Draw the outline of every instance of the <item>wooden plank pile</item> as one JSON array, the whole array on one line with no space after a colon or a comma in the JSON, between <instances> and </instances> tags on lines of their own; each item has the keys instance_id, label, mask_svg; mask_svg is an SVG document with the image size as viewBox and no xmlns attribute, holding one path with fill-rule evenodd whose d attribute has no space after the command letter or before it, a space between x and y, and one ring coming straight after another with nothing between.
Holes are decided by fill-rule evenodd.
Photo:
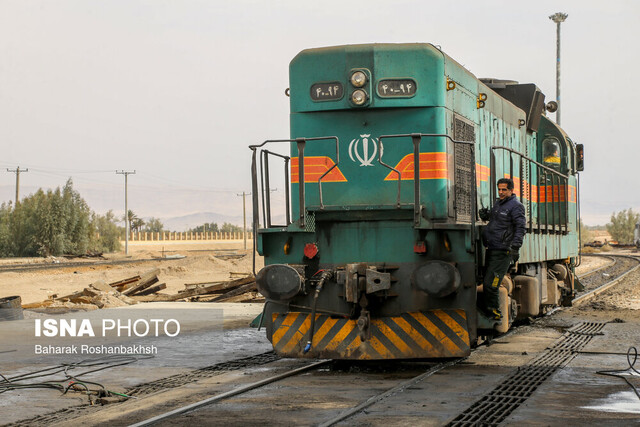
<instances>
[{"instance_id":1,"label":"wooden plank pile","mask_svg":"<svg viewBox=\"0 0 640 427\"><path fill-rule=\"evenodd\" d=\"M82 290L65 296L52 295L46 300L41 302L26 304L22 306L25 309L44 308L66 308L89 309L116 307L130 305L139 303L132 297L152 294L166 288L166 283L157 284L158 280L159 269L154 269L140 276L135 276L112 283L108 284L101 280L92 283Z\"/></svg>"},{"instance_id":2,"label":"wooden plank pile","mask_svg":"<svg viewBox=\"0 0 640 427\"><path fill-rule=\"evenodd\" d=\"M207 282L185 284L185 289L175 294L162 294L157 292L167 288L166 283L159 283L159 270L155 269L143 274L123 279L109 284L100 280L92 283L82 290L65 296L52 295L45 301L23 305L23 309L52 308L97 309L130 305L141 302L172 301L243 302L263 302L264 298L257 292L255 278L251 275L227 281Z\"/></svg>"},{"instance_id":3,"label":"wooden plank pile","mask_svg":"<svg viewBox=\"0 0 640 427\"><path fill-rule=\"evenodd\" d=\"M184 284L185 288L177 293L172 295L140 295L132 297L136 300L146 302L153 301L178 301L182 300L193 301L220 302L264 302L263 297L257 292L255 279L251 274L244 277L226 281L192 283Z\"/></svg>"}]
</instances>

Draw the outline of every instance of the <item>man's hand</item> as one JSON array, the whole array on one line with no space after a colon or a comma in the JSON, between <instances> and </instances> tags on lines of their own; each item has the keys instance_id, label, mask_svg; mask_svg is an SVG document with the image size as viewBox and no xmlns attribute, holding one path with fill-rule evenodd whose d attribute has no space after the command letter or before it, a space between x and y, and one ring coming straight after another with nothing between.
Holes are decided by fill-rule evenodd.
<instances>
[{"instance_id":1,"label":"man's hand","mask_svg":"<svg viewBox=\"0 0 640 427\"><path fill-rule=\"evenodd\" d=\"M511 260L512 264L516 264L518 262L519 258L519 248L515 247L510 247L509 249L509 253L511 257Z\"/></svg>"},{"instance_id":2,"label":"man's hand","mask_svg":"<svg viewBox=\"0 0 640 427\"><path fill-rule=\"evenodd\" d=\"M482 220L486 221L490 219L490 212L489 208L483 208L479 210L479 215Z\"/></svg>"}]
</instances>

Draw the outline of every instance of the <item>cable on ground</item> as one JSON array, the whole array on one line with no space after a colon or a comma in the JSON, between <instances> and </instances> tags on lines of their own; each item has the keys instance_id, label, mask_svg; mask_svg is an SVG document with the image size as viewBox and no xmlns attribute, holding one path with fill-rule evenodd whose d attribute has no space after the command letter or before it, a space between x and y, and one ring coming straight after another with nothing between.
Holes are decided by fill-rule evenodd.
<instances>
[{"instance_id":1,"label":"cable on ground","mask_svg":"<svg viewBox=\"0 0 640 427\"><path fill-rule=\"evenodd\" d=\"M88 397L90 405L95 404L91 396L106 397L113 395L129 398L133 396L107 390L102 384L80 378L86 375L103 370L134 363L142 359L152 358L152 355L136 354L129 355L113 355L92 359L85 359L78 362L62 364L10 377L0 374L0 394L11 390L30 389L54 389L59 391L64 395L70 391L85 393ZM37 382L24 382L30 380L61 374L65 375L65 379L60 379ZM94 368L75 374L69 371L80 368Z\"/></svg>"},{"instance_id":2,"label":"cable on ground","mask_svg":"<svg viewBox=\"0 0 640 427\"><path fill-rule=\"evenodd\" d=\"M620 370L598 371L595 373L602 375L610 376L623 379L634 391L638 398L640 399L640 392L636 386L629 381L628 376L634 376L634 374L640 375L640 373L634 366L638 358L638 352L636 348L632 346L628 350L626 354L627 360L629 367L626 369Z\"/></svg>"}]
</instances>

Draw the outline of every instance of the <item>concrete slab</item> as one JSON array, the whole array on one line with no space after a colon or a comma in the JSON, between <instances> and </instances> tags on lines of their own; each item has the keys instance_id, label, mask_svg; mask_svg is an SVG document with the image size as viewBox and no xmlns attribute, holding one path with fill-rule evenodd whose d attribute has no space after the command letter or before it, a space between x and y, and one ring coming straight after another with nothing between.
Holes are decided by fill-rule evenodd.
<instances>
[{"instance_id":1,"label":"concrete slab","mask_svg":"<svg viewBox=\"0 0 640 427\"><path fill-rule=\"evenodd\" d=\"M552 329L525 326L508 335L498 338L489 346L483 346L475 350L466 361L437 373L427 379L412 386L407 390L372 406L363 413L340 424L344 426L359 425L406 425L439 426L445 424L494 388L519 367L534 359L559 337L561 333Z\"/></svg>"},{"instance_id":2,"label":"concrete slab","mask_svg":"<svg viewBox=\"0 0 640 427\"><path fill-rule=\"evenodd\" d=\"M596 371L609 370L623 370L629 368L625 354L629 346L640 344L640 329L638 323L608 323L603 330L603 335L595 336L579 355L540 386L530 398L508 418L504 425L537 425L544 426L561 424L566 426L581 425L593 425L614 426L640 424L640 400L630 387L624 380L607 376L598 375ZM629 376L631 382L640 388L640 375Z\"/></svg>"},{"instance_id":3,"label":"concrete slab","mask_svg":"<svg viewBox=\"0 0 640 427\"><path fill-rule=\"evenodd\" d=\"M0 323L0 374L19 382L36 382L53 381L66 387L70 379L65 376L62 366L82 362L81 365L68 369L67 373L83 380L99 383L109 390L122 392L129 387L233 359L245 357L271 350L271 345L266 339L264 332L249 328L248 324L262 311L262 304L204 303L150 303L126 307L62 314L37 313L27 311L24 320ZM64 395L58 390L38 388L6 391L0 400L1 424L8 423L88 403L88 398L78 393L68 393ZM177 336L150 336L140 337L135 335L119 337L109 333L101 337L101 326L105 319L123 321L165 319L178 319L181 330ZM63 320L77 320L76 326L85 319L90 323L95 336L44 336L44 319L54 319L60 326ZM126 355L133 363L121 365L115 359L117 354L81 354L82 344L92 348L112 348L120 346L156 346L157 353L149 355ZM36 354L36 345L41 347L62 348L76 347L80 354ZM60 367L44 376L27 381L16 377L25 374L53 367ZM82 376L83 372L103 367L108 368ZM36 321L40 321L41 335L36 337ZM89 366L94 363L104 363L99 365Z\"/></svg>"}]
</instances>

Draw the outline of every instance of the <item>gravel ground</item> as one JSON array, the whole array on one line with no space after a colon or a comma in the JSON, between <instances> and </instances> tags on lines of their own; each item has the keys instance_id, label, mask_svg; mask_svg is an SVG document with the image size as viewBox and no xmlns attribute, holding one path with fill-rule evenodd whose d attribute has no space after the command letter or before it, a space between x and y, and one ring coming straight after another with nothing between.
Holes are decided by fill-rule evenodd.
<instances>
[{"instance_id":1,"label":"gravel ground","mask_svg":"<svg viewBox=\"0 0 640 427\"><path fill-rule=\"evenodd\" d=\"M576 269L576 273L579 277L589 272L606 265L613 263L613 261L609 258L602 257L598 256L582 256L580 265Z\"/></svg>"}]
</instances>

